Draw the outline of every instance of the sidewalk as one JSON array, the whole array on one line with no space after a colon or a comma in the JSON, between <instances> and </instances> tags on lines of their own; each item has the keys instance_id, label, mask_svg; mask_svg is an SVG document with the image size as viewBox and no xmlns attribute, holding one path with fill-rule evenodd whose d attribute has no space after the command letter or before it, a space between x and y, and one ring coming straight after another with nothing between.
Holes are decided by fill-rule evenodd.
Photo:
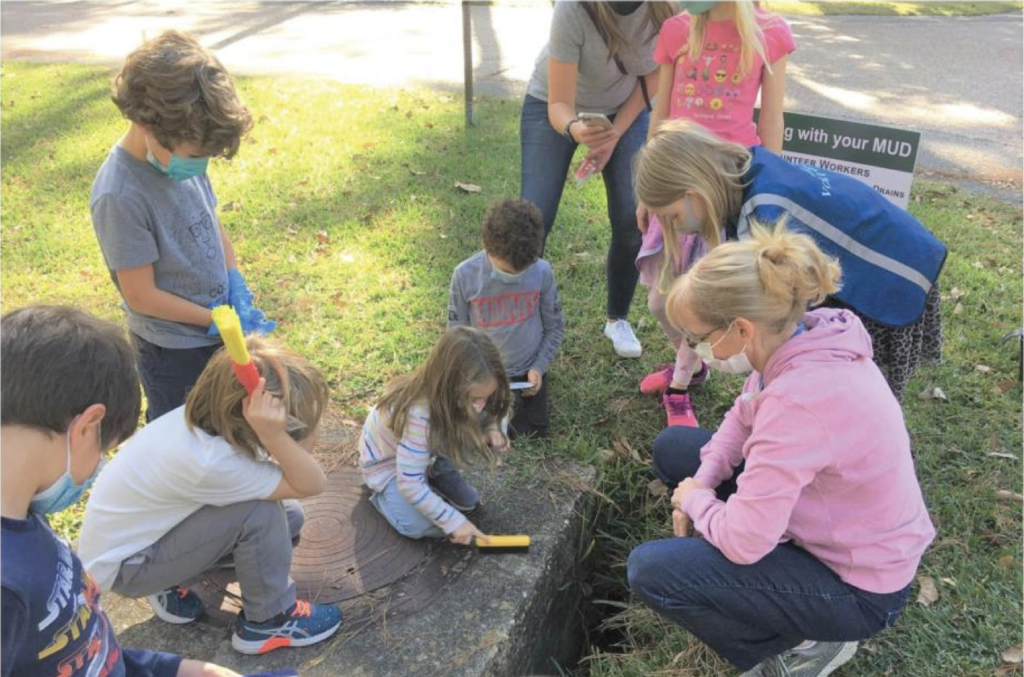
<instances>
[{"instance_id":1,"label":"sidewalk","mask_svg":"<svg viewBox=\"0 0 1024 677\"><path fill-rule=\"evenodd\" d=\"M977 17L788 17L798 45L788 71L786 110L912 129L923 132L917 170L969 181L996 182L1020 188L1022 156L1022 19L1020 14ZM462 91L462 25L459 5L392 2L180 2L145 0L137 2L4 2L1 9L3 58L115 65L145 37L172 27L197 33L233 73L307 76L380 87L425 86ZM521 96L539 50L547 40L551 9L549 0L525 1L473 8L475 84L477 94Z\"/></svg>"}]
</instances>

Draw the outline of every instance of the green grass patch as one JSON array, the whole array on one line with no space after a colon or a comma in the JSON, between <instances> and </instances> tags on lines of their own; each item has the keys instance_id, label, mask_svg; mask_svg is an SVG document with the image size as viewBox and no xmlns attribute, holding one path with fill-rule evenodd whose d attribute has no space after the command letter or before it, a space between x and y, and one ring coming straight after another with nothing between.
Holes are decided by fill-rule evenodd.
<instances>
[{"instance_id":1,"label":"green grass patch","mask_svg":"<svg viewBox=\"0 0 1024 677\"><path fill-rule=\"evenodd\" d=\"M825 16L842 15L911 16L974 16L1020 12L1024 3L999 1L986 2L907 2L869 1L855 2L831 1L817 2L794 0L790 1L772 1L764 3L770 11L787 15Z\"/></svg>"},{"instance_id":2,"label":"green grass patch","mask_svg":"<svg viewBox=\"0 0 1024 677\"><path fill-rule=\"evenodd\" d=\"M242 269L268 315L280 322L275 337L310 357L329 378L334 406L344 415L360 421L388 378L417 366L445 326L450 271L479 247L479 224L489 201L518 194L518 101L482 99L477 106L478 128L463 130L461 100L429 90L371 90L303 79L240 79L240 90L259 121L236 160L210 166L222 220L234 239ZM938 539L926 555L920 572L936 579L941 598L928 609L912 603L895 628L870 641L843 675L991 675L1003 650L1021 642L1021 505L996 499L996 490L1021 491L1021 399L1015 348L999 342L1003 333L1021 324L1021 210L966 194L953 187L921 181L916 184L911 209L951 247L943 279L946 347L944 364L923 369L909 388L905 410L924 493L938 527ZM632 318L646 347L643 360L617 360L601 333L605 298L604 254L609 238L603 189L596 180L581 190L568 186L548 250L563 295L567 327L563 349L550 370L555 440L516 448L515 463L553 454L599 465L601 473L596 536L582 551L593 572L594 613L613 617L578 673L598 676L732 674L696 642L627 600L624 561L634 544L669 533L667 502L647 493L649 445L662 427L664 414L655 400L637 395L637 383L650 365L672 359L668 343L638 295ZM70 303L121 323L123 315L91 229L87 199L95 171L126 126L107 96L110 69L8 63L2 66L2 298L4 312L29 303ZM721 419L740 384L736 378L717 377L695 397L700 419L708 426ZM81 509L55 517L56 528L71 538L78 534ZM915 394L934 385L944 389L948 402L920 401ZM454 181L478 184L482 194L457 192Z\"/></svg>"}]
</instances>

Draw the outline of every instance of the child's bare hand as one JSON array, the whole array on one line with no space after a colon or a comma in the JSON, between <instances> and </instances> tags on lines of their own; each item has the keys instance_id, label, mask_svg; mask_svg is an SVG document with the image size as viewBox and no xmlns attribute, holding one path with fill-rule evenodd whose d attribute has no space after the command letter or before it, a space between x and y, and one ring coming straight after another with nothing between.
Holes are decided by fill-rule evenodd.
<instances>
[{"instance_id":1,"label":"child's bare hand","mask_svg":"<svg viewBox=\"0 0 1024 677\"><path fill-rule=\"evenodd\" d=\"M486 440L488 445L496 452L504 453L509 450L509 440L500 430L492 429L487 432Z\"/></svg>"},{"instance_id":2,"label":"child's bare hand","mask_svg":"<svg viewBox=\"0 0 1024 677\"><path fill-rule=\"evenodd\" d=\"M287 413L281 400L277 397L265 391L265 378L260 378L257 386L251 395L245 403L243 415L265 446L269 446L268 441L281 434L286 434Z\"/></svg>"},{"instance_id":3,"label":"child's bare hand","mask_svg":"<svg viewBox=\"0 0 1024 677\"><path fill-rule=\"evenodd\" d=\"M525 397L535 396L539 391L543 382L543 375L538 369L530 369L527 374L527 381L533 384L531 388L521 391L521 395Z\"/></svg>"},{"instance_id":4,"label":"child's bare hand","mask_svg":"<svg viewBox=\"0 0 1024 677\"><path fill-rule=\"evenodd\" d=\"M468 546L474 544L476 538L480 538L489 543L489 537L478 529L468 520L449 535L449 539L454 543Z\"/></svg>"}]
</instances>

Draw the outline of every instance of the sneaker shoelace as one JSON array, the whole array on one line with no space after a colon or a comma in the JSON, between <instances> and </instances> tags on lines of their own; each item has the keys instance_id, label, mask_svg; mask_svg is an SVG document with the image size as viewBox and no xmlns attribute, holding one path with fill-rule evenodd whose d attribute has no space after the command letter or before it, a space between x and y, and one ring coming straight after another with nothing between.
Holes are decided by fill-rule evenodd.
<instances>
[{"instance_id":1,"label":"sneaker shoelace","mask_svg":"<svg viewBox=\"0 0 1024 677\"><path fill-rule=\"evenodd\" d=\"M310 602L302 600L297 600L293 611L291 615L293 617L307 617L311 616L311 606Z\"/></svg>"},{"instance_id":2,"label":"sneaker shoelace","mask_svg":"<svg viewBox=\"0 0 1024 677\"><path fill-rule=\"evenodd\" d=\"M683 416L688 413L692 412L693 408L689 398L687 395L670 395L666 397L666 407L670 410L672 415L678 415Z\"/></svg>"}]
</instances>

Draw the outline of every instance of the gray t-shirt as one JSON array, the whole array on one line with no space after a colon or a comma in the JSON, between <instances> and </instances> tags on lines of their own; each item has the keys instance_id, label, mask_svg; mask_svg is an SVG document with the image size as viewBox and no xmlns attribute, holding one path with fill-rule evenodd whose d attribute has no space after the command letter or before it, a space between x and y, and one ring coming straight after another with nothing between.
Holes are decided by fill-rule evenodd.
<instances>
[{"instance_id":1,"label":"gray t-shirt","mask_svg":"<svg viewBox=\"0 0 1024 677\"><path fill-rule=\"evenodd\" d=\"M529 369L537 369L544 374L560 347L564 330L561 301L550 264L541 258L529 266L515 282L509 283L491 278L492 266L484 251L480 252L459 264L453 275L450 292L448 326L465 325L481 329L489 335L499 349L508 375L514 377L525 376Z\"/></svg>"},{"instance_id":2,"label":"gray t-shirt","mask_svg":"<svg viewBox=\"0 0 1024 677\"><path fill-rule=\"evenodd\" d=\"M575 100L577 111L613 114L623 105L637 85L637 78L650 73L658 67L652 57L658 33L648 21L648 10L645 5L625 16L616 15L616 19L624 34L635 48L622 55L621 60L628 74L621 73L593 22L584 9L581 1L556 2L553 13L549 42L541 51L527 90L528 95L548 102L548 61L549 55L562 63L577 64L578 72Z\"/></svg>"},{"instance_id":3,"label":"gray t-shirt","mask_svg":"<svg viewBox=\"0 0 1024 677\"><path fill-rule=\"evenodd\" d=\"M149 164L138 160L120 146L115 146L101 167L93 184L90 201L92 221L105 261L115 285L119 288L115 271L153 264L155 287L205 307L227 298L227 275L225 257L216 214L216 198L206 174L181 181L171 180ZM208 337L206 327L164 320L134 312L125 301L124 306L130 331L158 346L177 349L212 345L220 342L219 337Z\"/></svg>"}]
</instances>

